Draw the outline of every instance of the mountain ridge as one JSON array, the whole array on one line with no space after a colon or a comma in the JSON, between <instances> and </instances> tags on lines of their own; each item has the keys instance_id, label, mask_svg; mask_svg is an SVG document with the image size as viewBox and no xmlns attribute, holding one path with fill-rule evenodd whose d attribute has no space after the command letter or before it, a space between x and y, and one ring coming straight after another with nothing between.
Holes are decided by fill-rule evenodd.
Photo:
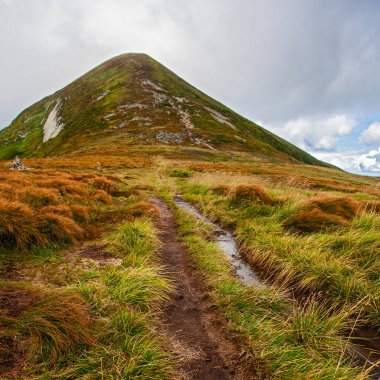
<instances>
[{"instance_id":1,"label":"mountain ridge","mask_svg":"<svg viewBox=\"0 0 380 380\"><path fill-rule=\"evenodd\" d=\"M179 148L191 146L209 150L215 150L224 152L241 151L279 162L290 162L332 167L240 115L197 89L148 55L139 53L126 53L118 56L104 62L61 89L37 102L20 113L10 125L0 131L0 158L8 159L18 155L29 157L41 157L97 150L112 143L118 145L119 149L132 145L175 145Z\"/></svg>"}]
</instances>

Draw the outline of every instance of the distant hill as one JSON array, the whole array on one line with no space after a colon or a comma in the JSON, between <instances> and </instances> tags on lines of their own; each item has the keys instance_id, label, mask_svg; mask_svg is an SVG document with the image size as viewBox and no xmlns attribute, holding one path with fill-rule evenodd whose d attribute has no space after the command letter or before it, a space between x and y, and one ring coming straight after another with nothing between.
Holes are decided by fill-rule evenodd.
<instances>
[{"instance_id":1,"label":"distant hill","mask_svg":"<svg viewBox=\"0 0 380 380\"><path fill-rule=\"evenodd\" d=\"M25 110L6 128L0 131L0 158L9 159L18 154L27 157L40 157L100 150L111 143L121 149L126 149L130 146L149 145L195 146L206 150L223 152L242 151L275 162L304 163L313 165L330 166L302 150L234 112L190 85L158 62L144 54L124 54L105 62L57 92L41 100Z\"/></svg>"}]
</instances>

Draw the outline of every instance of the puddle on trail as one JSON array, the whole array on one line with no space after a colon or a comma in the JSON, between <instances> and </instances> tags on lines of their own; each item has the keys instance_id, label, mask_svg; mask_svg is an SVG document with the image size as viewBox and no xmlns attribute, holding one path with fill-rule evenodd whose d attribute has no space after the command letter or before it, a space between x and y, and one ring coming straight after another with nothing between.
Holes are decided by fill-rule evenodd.
<instances>
[{"instance_id":1,"label":"puddle on trail","mask_svg":"<svg viewBox=\"0 0 380 380\"><path fill-rule=\"evenodd\" d=\"M199 220L201 220L206 224L212 227L215 236L214 241L223 252L224 252L231 263L234 271L237 276L244 284L249 285L264 286L263 282L259 278L257 274L246 263L240 255L237 242L233 235L228 231L201 214L194 206L182 199L182 197L177 195L174 199L175 204L180 208L191 213Z\"/></svg>"}]
</instances>

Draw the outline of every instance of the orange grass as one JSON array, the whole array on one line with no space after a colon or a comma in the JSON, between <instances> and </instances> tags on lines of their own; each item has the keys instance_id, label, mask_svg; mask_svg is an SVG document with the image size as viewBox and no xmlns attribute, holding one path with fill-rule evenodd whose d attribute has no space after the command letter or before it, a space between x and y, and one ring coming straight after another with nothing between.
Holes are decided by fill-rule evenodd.
<instances>
[{"instance_id":1,"label":"orange grass","mask_svg":"<svg viewBox=\"0 0 380 380\"><path fill-rule=\"evenodd\" d=\"M305 207L311 209L315 207L326 213L332 214L343 218L347 220L352 220L358 212L359 208L359 203L353 199L347 196L332 196L322 195L312 198L310 198Z\"/></svg>"},{"instance_id":2,"label":"orange grass","mask_svg":"<svg viewBox=\"0 0 380 380\"><path fill-rule=\"evenodd\" d=\"M262 186L253 184L239 184L234 190L232 194L232 198L236 201L258 201L264 204L273 204L274 200L265 190Z\"/></svg>"},{"instance_id":3,"label":"orange grass","mask_svg":"<svg viewBox=\"0 0 380 380\"><path fill-rule=\"evenodd\" d=\"M154 218L156 218L160 215L160 211L158 207L150 202L141 201L135 204L126 211L126 214L131 216L133 217L150 216Z\"/></svg>"},{"instance_id":4,"label":"orange grass","mask_svg":"<svg viewBox=\"0 0 380 380\"><path fill-rule=\"evenodd\" d=\"M345 227L349 225L349 222L358 214L360 203L348 196L341 196L319 195L308 200L304 205L302 210L288 219L284 224L285 228L290 228L302 232L313 232L325 230L335 227Z\"/></svg>"},{"instance_id":5,"label":"orange grass","mask_svg":"<svg viewBox=\"0 0 380 380\"><path fill-rule=\"evenodd\" d=\"M34 244L61 243L74 244L86 236L85 228L91 227L88 223L90 218L89 211L98 208L102 204L111 205L113 201L110 194L116 191L116 182L96 174L86 173L69 173L49 169L24 172L6 171L0 171L0 244L11 248L26 249L31 248Z\"/></svg>"},{"instance_id":6,"label":"orange grass","mask_svg":"<svg viewBox=\"0 0 380 380\"><path fill-rule=\"evenodd\" d=\"M348 221L343 217L325 212L317 208L306 210L301 211L287 220L284 225L286 228L290 228L300 232L314 232L323 230L327 230L333 227L343 227L349 225Z\"/></svg>"}]
</instances>

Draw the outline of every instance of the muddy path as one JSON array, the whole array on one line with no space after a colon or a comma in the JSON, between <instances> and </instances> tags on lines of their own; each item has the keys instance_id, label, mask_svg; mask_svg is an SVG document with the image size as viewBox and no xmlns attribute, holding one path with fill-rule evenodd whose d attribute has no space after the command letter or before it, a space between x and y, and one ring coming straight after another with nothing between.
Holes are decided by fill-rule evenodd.
<instances>
[{"instance_id":1,"label":"muddy path","mask_svg":"<svg viewBox=\"0 0 380 380\"><path fill-rule=\"evenodd\" d=\"M171 303L164 308L162 318L165 334L168 338L174 352L178 352L180 363L177 378L182 379L216 380L233 379L256 379L254 368L250 367L245 359L245 355L234 338L223 329L223 322L208 301L204 286L184 245L179 239L178 229L171 210L161 199L151 197L150 201L159 207L161 216L158 222L159 234L162 245L160 252L160 261L172 279L176 290Z\"/></svg>"}]
</instances>

